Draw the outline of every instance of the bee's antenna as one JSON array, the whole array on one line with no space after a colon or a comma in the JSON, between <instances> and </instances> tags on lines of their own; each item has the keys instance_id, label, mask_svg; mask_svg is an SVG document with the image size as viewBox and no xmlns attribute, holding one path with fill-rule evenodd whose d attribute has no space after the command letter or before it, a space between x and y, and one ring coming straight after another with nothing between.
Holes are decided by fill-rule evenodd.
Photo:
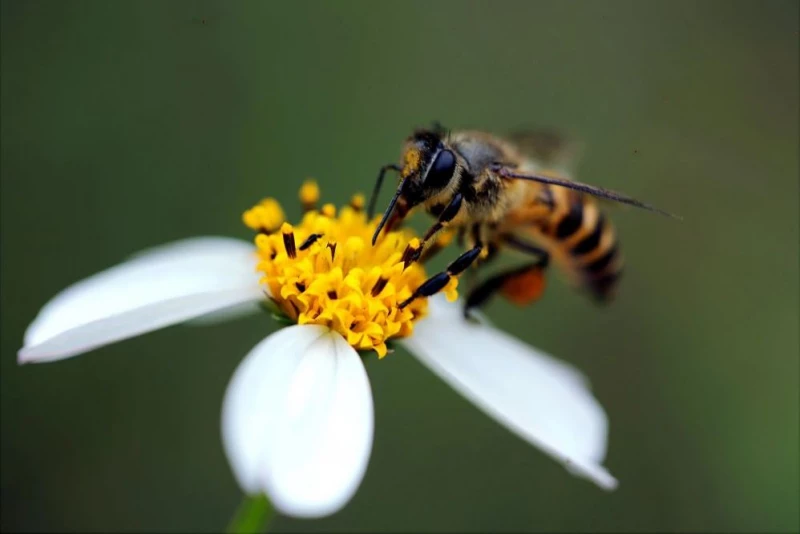
<instances>
[{"instance_id":1,"label":"bee's antenna","mask_svg":"<svg viewBox=\"0 0 800 534\"><path fill-rule=\"evenodd\" d=\"M381 231L394 210L398 199L402 193L404 188L405 180L403 180L398 187L395 193L383 215L376 229L372 238L372 245L374 246Z\"/></svg>"},{"instance_id":2,"label":"bee's antenna","mask_svg":"<svg viewBox=\"0 0 800 534\"><path fill-rule=\"evenodd\" d=\"M395 164L388 164L381 167L368 206L367 214L370 221L374 215L375 204L377 200L378 195L381 188L385 173L389 170L400 172L401 168Z\"/></svg>"}]
</instances>

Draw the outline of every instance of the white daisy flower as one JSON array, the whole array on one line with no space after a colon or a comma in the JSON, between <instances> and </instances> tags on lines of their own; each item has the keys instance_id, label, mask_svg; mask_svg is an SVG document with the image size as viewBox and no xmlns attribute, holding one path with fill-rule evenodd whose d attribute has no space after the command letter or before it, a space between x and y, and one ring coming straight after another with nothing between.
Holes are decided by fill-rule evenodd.
<instances>
[{"instance_id":1,"label":"white daisy flower","mask_svg":"<svg viewBox=\"0 0 800 534\"><path fill-rule=\"evenodd\" d=\"M492 327L465 321L455 300L457 282L454 278L439 297L417 299L402 309L398 307L426 278L423 266L405 261L420 242L406 230L387 232L374 248L370 242L377 220L367 221L360 195L338 213L330 204L313 210L320 194L314 183L305 184L300 193L307 212L295 228L285 222L279 203L269 198L244 214L245 223L259 232L254 244L221 237L198 237L154 248L71 286L49 300L26 331L19 363L55 361L170 325L265 304L290 323L256 345L237 368L225 395L222 412L222 438L233 472L243 490L251 495L266 494L280 512L297 517L321 517L338 511L353 497L365 473L372 447L374 424L373 401L367 374L358 351L375 351L381 359L388 353L387 343L396 340L453 388L514 433L606 490L615 488L617 482L602 466L607 440L607 419L580 372Z\"/></svg>"}]
</instances>

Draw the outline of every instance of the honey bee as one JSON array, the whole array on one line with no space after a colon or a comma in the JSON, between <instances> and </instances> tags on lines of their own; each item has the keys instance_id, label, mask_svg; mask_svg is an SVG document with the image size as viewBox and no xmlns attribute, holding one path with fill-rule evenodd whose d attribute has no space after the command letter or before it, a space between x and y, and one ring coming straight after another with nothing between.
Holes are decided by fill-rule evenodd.
<instances>
[{"instance_id":1,"label":"honey bee","mask_svg":"<svg viewBox=\"0 0 800 534\"><path fill-rule=\"evenodd\" d=\"M472 265L487 264L504 246L531 256L531 261L517 268L501 272L482 281L469 291L465 300L465 314L488 301L498 291L514 303L522 305L538 300L544 289L544 272L552 259L581 287L602 303L612 298L622 271L623 261L614 227L601 211L596 197L634 206L672 217L678 217L621 193L570 180L562 173L550 170L544 165L569 146L553 134L518 134L507 139L479 131L447 131L438 124L431 128L417 130L405 141L401 165L391 164L381 167L368 208L370 218L385 175L389 170L399 172L400 182L376 229L373 239L373 245L384 228L392 228L401 222L413 208L422 207L437 220L423 236L419 248L405 253L406 263L429 257L441 248L437 237L443 229L456 233L467 249L443 271L424 282L401 307L420 297L432 296L446 286L451 277L459 275Z\"/></svg>"}]
</instances>

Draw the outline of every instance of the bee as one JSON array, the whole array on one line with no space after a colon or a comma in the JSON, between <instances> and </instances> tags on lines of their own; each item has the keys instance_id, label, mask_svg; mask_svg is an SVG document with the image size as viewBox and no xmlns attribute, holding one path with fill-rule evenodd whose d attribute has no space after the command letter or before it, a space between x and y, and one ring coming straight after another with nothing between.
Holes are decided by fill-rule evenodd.
<instances>
[{"instance_id":1,"label":"bee","mask_svg":"<svg viewBox=\"0 0 800 534\"><path fill-rule=\"evenodd\" d=\"M552 258L577 284L600 302L610 301L624 267L615 230L597 202L599 198L630 205L672 217L678 217L621 193L571 180L562 173L550 170L543 165L565 152L568 145L555 135L537 133L516 135L506 139L480 131L447 131L437 124L433 128L416 130L406 141L402 153L402 164L389 164L380 168L368 209L369 217L373 216L377 198L386 172L399 172L400 182L375 231L372 242L376 242L382 230L395 227L415 208L420 206L437 220L422 237L419 248L405 251L404 260L408 263L432 256L440 247L437 237L445 229L456 234L467 249L444 270L424 282L400 307L404 307L416 298L431 296L444 288L452 277L461 275L469 266L488 263L503 247L514 249L530 256L530 261L520 267L501 272L484 280L470 290L465 300L465 315L499 292L514 303L522 305L538 300L544 289L544 273Z\"/></svg>"}]
</instances>

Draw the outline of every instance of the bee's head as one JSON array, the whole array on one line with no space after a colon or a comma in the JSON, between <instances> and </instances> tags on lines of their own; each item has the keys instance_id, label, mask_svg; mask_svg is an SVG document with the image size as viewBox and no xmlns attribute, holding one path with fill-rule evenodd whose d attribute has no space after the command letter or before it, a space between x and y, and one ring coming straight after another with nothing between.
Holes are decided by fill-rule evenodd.
<instances>
[{"instance_id":1,"label":"bee's head","mask_svg":"<svg viewBox=\"0 0 800 534\"><path fill-rule=\"evenodd\" d=\"M376 238L397 207L396 218L401 218L412 208L437 196L450 187L451 188L458 177L459 167L456 155L443 140L443 132L436 130L417 130L407 140L403 150L400 174L401 182L392 200L387 208L375 233Z\"/></svg>"},{"instance_id":2,"label":"bee's head","mask_svg":"<svg viewBox=\"0 0 800 534\"><path fill-rule=\"evenodd\" d=\"M404 185L401 197L407 203L409 208L417 205L437 195L450 184L453 179L457 178L457 158L453 151L444 143L440 132L428 130L417 130L407 141L404 148L402 160L403 164L400 175Z\"/></svg>"}]
</instances>

